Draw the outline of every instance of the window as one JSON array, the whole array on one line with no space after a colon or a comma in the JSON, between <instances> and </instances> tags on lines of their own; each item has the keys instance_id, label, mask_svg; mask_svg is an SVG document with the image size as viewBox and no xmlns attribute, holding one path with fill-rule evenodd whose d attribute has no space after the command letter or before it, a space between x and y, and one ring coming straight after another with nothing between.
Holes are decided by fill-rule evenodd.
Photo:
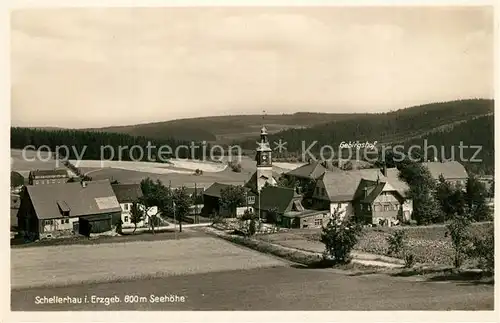
<instances>
[{"instance_id":1,"label":"window","mask_svg":"<svg viewBox=\"0 0 500 323\"><path fill-rule=\"evenodd\" d=\"M371 205L368 204L367 206L367 210L370 211L371 211Z\"/></svg>"},{"instance_id":2,"label":"window","mask_svg":"<svg viewBox=\"0 0 500 323\"><path fill-rule=\"evenodd\" d=\"M250 204L254 204L255 202L255 196L248 196L247 199L247 203Z\"/></svg>"},{"instance_id":3,"label":"window","mask_svg":"<svg viewBox=\"0 0 500 323\"><path fill-rule=\"evenodd\" d=\"M124 222L129 222L129 217L127 216L124 217Z\"/></svg>"},{"instance_id":4,"label":"window","mask_svg":"<svg viewBox=\"0 0 500 323\"><path fill-rule=\"evenodd\" d=\"M61 219L61 224L68 224L69 223L69 219Z\"/></svg>"},{"instance_id":5,"label":"window","mask_svg":"<svg viewBox=\"0 0 500 323\"><path fill-rule=\"evenodd\" d=\"M53 178L51 182L53 183L51 184L53 184L57 183L56 182L55 178L54 180Z\"/></svg>"},{"instance_id":6,"label":"window","mask_svg":"<svg viewBox=\"0 0 500 323\"><path fill-rule=\"evenodd\" d=\"M52 225L52 220L45 220L45 225Z\"/></svg>"},{"instance_id":7,"label":"window","mask_svg":"<svg viewBox=\"0 0 500 323\"><path fill-rule=\"evenodd\" d=\"M317 226L322 226L323 222L323 219L319 218L318 218L314 220L314 225Z\"/></svg>"},{"instance_id":8,"label":"window","mask_svg":"<svg viewBox=\"0 0 500 323\"><path fill-rule=\"evenodd\" d=\"M390 211L390 205L384 205L384 211Z\"/></svg>"},{"instance_id":9,"label":"window","mask_svg":"<svg viewBox=\"0 0 500 323\"><path fill-rule=\"evenodd\" d=\"M360 204L360 210L363 211L363 204Z\"/></svg>"},{"instance_id":10,"label":"window","mask_svg":"<svg viewBox=\"0 0 500 323\"><path fill-rule=\"evenodd\" d=\"M124 208L127 212L129 209L129 204L127 203L124 204Z\"/></svg>"}]
</instances>

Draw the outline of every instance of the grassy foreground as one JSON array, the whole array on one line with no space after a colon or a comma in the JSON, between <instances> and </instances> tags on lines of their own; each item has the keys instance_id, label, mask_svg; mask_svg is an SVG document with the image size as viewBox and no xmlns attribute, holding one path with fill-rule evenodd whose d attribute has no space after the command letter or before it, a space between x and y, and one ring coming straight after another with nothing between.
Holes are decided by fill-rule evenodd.
<instances>
[{"instance_id":1,"label":"grassy foreground","mask_svg":"<svg viewBox=\"0 0 500 323\"><path fill-rule=\"evenodd\" d=\"M423 263L449 266L453 266L454 251L450 237L446 237L447 228L443 225L432 225L430 226L400 227L386 227L364 228L363 234L360 238L355 250L378 254L382 255L386 255L389 246L386 240L395 230L402 230L406 231L407 237L407 243L409 251L415 255L416 262ZM292 232L297 238L311 241L319 241L321 236L321 230L297 230L297 232ZM483 235L495 223L491 222L473 224L470 229L474 235Z\"/></svg>"}]
</instances>

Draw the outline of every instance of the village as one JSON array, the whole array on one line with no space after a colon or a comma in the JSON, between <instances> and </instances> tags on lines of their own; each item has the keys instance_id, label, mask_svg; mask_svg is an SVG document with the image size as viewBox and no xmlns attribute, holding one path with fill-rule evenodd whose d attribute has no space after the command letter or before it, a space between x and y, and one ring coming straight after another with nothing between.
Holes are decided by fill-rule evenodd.
<instances>
[{"instance_id":1,"label":"village","mask_svg":"<svg viewBox=\"0 0 500 323\"><path fill-rule=\"evenodd\" d=\"M280 174L273 169L273 158L266 128L262 126L259 145L256 150L256 170L244 185L238 185L216 182L204 187L181 187L186 203L176 211L175 202L168 206L155 205L155 196L145 196L144 180L140 183L119 183L108 180L89 181L88 176L70 177L70 173L79 172L72 164L66 163L71 169L31 170L26 184L12 188L11 222L11 236L21 237L26 241L61 238L77 235L89 237L93 236L125 233L162 228L172 229L176 223L176 228L182 229L182 225L209 225L220 219L240 219L247 214L255 214L259 221L261 229L265 230L266 224L289 229L321 228L327 225L335 212L340 212L343 217L355 217L367 226L400 226L414 224L412 200L407 198L408 184L401 179L397 168L376 168L344 170L327 161L310 161L304 165ZM441 177L448 183L465 187L468 177L467 171L458 161L424 163L437 183ZM490 189L492 177L481 177L481 181ZM172 192L180 189L169 186L168 190ZM170 212L163 215L159 207ZM157 197L157 204L166 203ZM492 206L491 197L488 203Z\"/></svg>"}]
</instances>

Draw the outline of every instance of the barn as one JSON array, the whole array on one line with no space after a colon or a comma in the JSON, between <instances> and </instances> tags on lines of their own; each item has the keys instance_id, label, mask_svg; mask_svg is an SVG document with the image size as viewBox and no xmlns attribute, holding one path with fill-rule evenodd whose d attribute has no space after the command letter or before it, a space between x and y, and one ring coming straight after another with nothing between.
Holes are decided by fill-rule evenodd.
<instances>
[{"instance_id":1,"label":"barn","mask_svg":"<svg viewBox=\"0 0 500 323\"><path fill-rule=\"evenodd\" d=\"M100 233L112 230L121 220L121 209L113 190L109 181L104 181L67 183L63 185L57 184L50 184L31 186L27 186L22 193L20 208L18 214L18 221L19 231L31 239L48 238L78 234L82 234L87 236L91 233Z\"/></svg>"}]
</instances>

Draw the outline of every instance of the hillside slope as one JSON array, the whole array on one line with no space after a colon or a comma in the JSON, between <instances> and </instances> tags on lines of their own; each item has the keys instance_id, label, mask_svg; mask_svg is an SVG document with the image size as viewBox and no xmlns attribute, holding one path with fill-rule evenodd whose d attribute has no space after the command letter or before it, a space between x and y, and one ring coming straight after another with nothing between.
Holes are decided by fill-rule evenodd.
<instances>
[{"instance_id":1,"label":"hillside slope","mask_svg":"<svg viewBox=\"0 0 500 323\"><path fill-rule=\"evenodd\" d=\"M291 128L300 128L312 126L331 121L352 119L361 115L357 114L340 114L318 113L301 113L277 115L266 115L264 119L262 115L248 115L220 116L184 119L161 122L133 125L86 129L92 131L123 133L135 136L142 136L155 139L161 139L167 137L173 137L180 140L197 141L207 141L211 142L226 143L236 140L243 140L254 136L259 133L264 121L270 133L274 133L280 131Z\"/></svg>"},{"instance_id":2,"label":"hillside slope","mask_svg":"<svg viewBox=\"0 0 500 323\"><path fill-rule=\"evenodd\" d=\"M420 154L425 154L424 158L428 160L441 159L450 159L461 162L467 169L467 170L477 174L494 174L494 115L490 115L482 117L474 118L447 128L431 132L424 136L419 138L413 138L400 143L405 147L406 152L410 146L418 147L422 147ZM436 149L432 148L433 145Z\"/></svg>"}]
</instances>

